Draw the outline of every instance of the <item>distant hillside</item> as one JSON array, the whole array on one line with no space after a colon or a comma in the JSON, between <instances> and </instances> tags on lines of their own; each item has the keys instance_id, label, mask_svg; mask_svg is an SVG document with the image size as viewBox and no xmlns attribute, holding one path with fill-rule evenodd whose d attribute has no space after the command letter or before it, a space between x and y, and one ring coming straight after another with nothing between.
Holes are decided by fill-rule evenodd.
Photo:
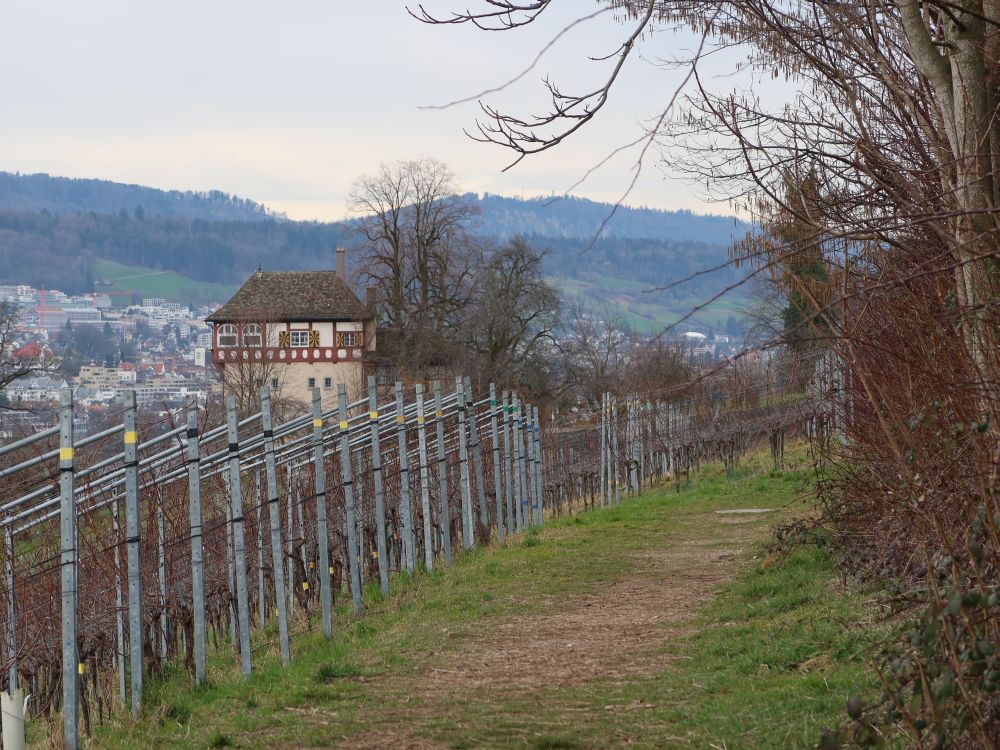
<instances>
[{"instance_id":1,"label":"distant hillside","mask_svg":"<svg viewBox=\"0 0 1000 750\"><path fill-rule=\"evenodd\" d=\"M338 244L347 246L349 266L358 256L359 236L345 223L294 222L274 217L262 205L216 192L203 194L170 192L97 180L70 180L39 175L20 177L0 172L0 283L25 283L74 293L102 289L120 297L154 295L186 302L221 302L259 266L276 270L332 268ZM591 241L613 206L582 199L565 199L546 205L546 199L521 200L492 195L466 196L481 208L473 231L497 243L520 233L546 255L546 271L567 301L579 298L620 311L636 329L659 330L738 279L733 269L702 273L726 262L732 238L743 235L746 225L731 218L621 207L597 242ZM721 325L738 312L739 300L723 300L697 315L702 325ZM679 287L653 292L687 277L694 277Z\"/></svg>"},{"instance_id":2,"label":"distant hillside","mask_svg":"<svg viewBox=\"0 0 1000 750\"><path fill-rule=\"evenodd\" d=\"M502 239L520 234L552 238L570 238L591 240L600 229L602 224L612 213L613 205L576 197L519 199L486 193L481 198L473 194L467 196L478 204L482 211L476 229L481 234ZM669 211L621 206L614 213L601 234L601 238L646 239L677 241L695 241L711 245L729 245L734 238L743 236L748 228L747 224L732 217L695 214L689 211Z\"/></svg>"},{"instance_id":3,"label":"distant hillside","mask_svg":"<svg viewBox=\"0 0 1000 750\"><path fill-rule=\"evenodd\" d=\"M166 191L142 186L95 179L76 179L39 174L23 175L0 171L0 208L28 211L47 211L59 214L70 214L92 212L100 214L127 215L134 217L183 217L223 221L257 221L276 218L272 211L259 203L219 191L197 192Z\"/></svg>"},{"instance_id":4,"label":"distant hillside","mask_svg":"<svg viewBox=\"0 0 1000 750\"><path fill-rule=\"evenodd\" d=\"M353 237L344 225L267 220L250 222L152 217L137 219L127 215L81 213L68 215L0 209L0 283L18 282L76 293L92 290L97 280L93 269L96 260L108 260L125 266L175 272L194 280L231 286L239 284L259 266L279 270L331 268L335 262L335 248Z\"/></svg>"},{"instance_id":5,"label":"distant hillside","mask_svg":"<svg viewBox=\"0 0 1000 750\"><path fill-rule=\"evenodd\" d=\"M465 196L481 209L474 228L478 234L501 241L520 233L535 247L546 252L546 270L566 301L578 299L619 312L633 329L658 332L740 280L742 273L726 265L732 240L742 238L751 226L732 217L693 214L688 211L669 211L621 206L612 215L613 205L580 198L537 198L525 200L488 194ZM738 288L694 315L693 321L703 327L713 326L735 331L744 306L746 290ZM596 241L601 223L612 216ZM674 287L682 278L689 280Z\"/></svg>"}]
</instances>

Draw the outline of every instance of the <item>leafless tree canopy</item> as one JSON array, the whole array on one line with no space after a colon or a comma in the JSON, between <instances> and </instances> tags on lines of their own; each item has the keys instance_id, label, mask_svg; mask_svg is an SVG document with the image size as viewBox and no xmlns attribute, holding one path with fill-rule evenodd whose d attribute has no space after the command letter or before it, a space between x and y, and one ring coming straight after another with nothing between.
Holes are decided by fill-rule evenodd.
<instances>
[{"instance_id":1,"label":"leafless tree canopy","mask_svg":"<svg viewBox=\"0 0 1000 750\"><path fill-rule=\"evenodd\" d=\"M655 116L644 139L635 142L641 161L650 145L720 198L730 199L759 225L732 253L752 276L775 280L786 304L779 336L810 354L804 361L837 365L845 422L844 442L823 445L842 469L821 487L824 508L850 560L864 573L926 582L910 600L926 607L916 616L934 637L919 648L903 643L905 667L888 670L884 717L922 747L943 736L960 748L1000 744L997 683L978 672L980 642L996 643L1000 625L994 610L977 606L974 592L995 590L1000 559L1000 512L995 489L1000 471L1000 357L998 353L998 202L1000 191L1000 4L997 0L868 0L850 3L813 0L608 0L623 23L617 49L604 76L579 92L565 92L550 83L551 111L537 118L485 105L477 137L511 148L516 160L562 143L603 108L623 69L620 61L657 35L644 36L649 29L686 28L703 41L692 56L674 64L688 69L682 97L676 89L652 104ZM487 0L441 20L515 32L547 7ZM701 74L704 54L725 52L742 62L731 71L741 84ZM764 80L786 81L787 102L769 109L758 92ZM932 691L928 676L948 672L955 689ZM959 592L960 607L934 598L945 588ZM925 701L915 709L903 696L922 688ZM834 358L814 356L820 347Z\"/></svg>"},{"instance_id":2,"label":"leafless tree canopy","mask_svg":"<svg viewBox=\"0 0 1000 750\"><path fill-rule=\"evenodd\" d=\"M499 247L474 235L476 207L461 196L450 170L439 161L419 160L382 165L377 173L356 180L350 204L358 215L357 230L362 235L362 277L376 288L380 321L379 352L393 358L402 371L417 376L454 369L475 373L478 380L506 385L522 384L541 367L541 355L551 343L551 333L558 321L559 298L543 276L542 255L518 237Z\"/></svg>"},{"instance_id":3,"label":"leafless tree canopy","mask_svg":"<svg viewBox=\"0 0 1000 750\"><path fill-rule=\"evenodd\" d=\"M240 415L255 414L259 409L261 388L267 386L272 390L272 407L279 418L286 419L304 408L297 399L290 399L283 393L287 368L286 363L268 359L264 357L258 358L253 357L254 351L248 350L248 358L227 361L221 370L224 393L235 397Z\"/></svg>"},{"instance_id":4,"label":"leafless tree canopy","mask_svg":"<svg viewBox=\"0 0 1000 750\"><path fill-rule=\"evenodd\" d=\"M522 238L514 238L510 243L497 249L483 262L477 275L477 302L468 320L468 347L482 358L484 379L506 385L512 385L527 380L531 369L539 366L541 361L551 350L553 332L558 323L560 300L554 288L543 278L542 255L533 250Z\"/></svg>"},{"instance_id":5,"label":"leafless tree canopy","mask_svg":"<svg viewBox=\"0 0 1000 750\"><path fill-rule=\"evenodd\" d=\"M350 207L359 215L357 229L364 239L362 273L365 280L376 288L384 341L394 347L399 364L418 369L434 363L450 340L472 299L473 266L478 250L468 231L469 223L475 216L475 207L460 197L451 172L443 163L431 159L383 164L376 173L357 179L350 195Z\"/></svg>"}]
</instances>

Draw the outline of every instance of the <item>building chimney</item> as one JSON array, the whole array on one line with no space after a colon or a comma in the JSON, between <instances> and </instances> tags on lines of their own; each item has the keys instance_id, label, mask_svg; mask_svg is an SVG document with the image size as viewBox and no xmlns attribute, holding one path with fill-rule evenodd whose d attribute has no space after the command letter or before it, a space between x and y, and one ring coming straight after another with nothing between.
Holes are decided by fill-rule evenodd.
<instances>
[{"instance_id":1,"label":"building chimney","mask_svg":"<svg viewBox=\"0 0 1000 750\"><path fill-rule=\"evenodd\" d=\"M342 280L346 281L346 252L344 246L338 246L336 252L336 273Z\"/></svg>"}]
</instances>

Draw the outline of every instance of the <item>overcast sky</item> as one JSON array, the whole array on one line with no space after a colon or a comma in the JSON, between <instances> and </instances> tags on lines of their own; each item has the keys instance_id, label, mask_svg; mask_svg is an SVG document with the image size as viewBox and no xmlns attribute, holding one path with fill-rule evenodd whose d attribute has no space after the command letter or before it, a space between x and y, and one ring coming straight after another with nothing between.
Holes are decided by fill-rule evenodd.
<instances>
[{"instance_id":1,"label":"overcast sky","mask_svg":"<svg viewBox=\"0 0 1000 750\"><path fill-rule=\"evenodd\" d=\"M563 191L612 148L641 135L640 125L661 105L683 73L661 69L655 57L682 53L696 41L684 35L665 34L646 39L640 55L629 63L608 107L580 136L505 173L510 151L469 141L461 130L474 127L478 109L475 102L443 110L420 109L477 93L504 81L524 67L565 24L600 7L590 0L558 0L537 24L514 32L487 33L460 26L429 27L410 18L401 0L177 0L153 3L130 0L5 0L0 16L0 116L1 170L108 179L176 189L218 189L255 199L298 219L329 219L343 217L352 180L387 160L432 156L449 164L465 190L529 197ZM597 81L608 64L589 62L586 57L611 54L627 31L609 13L572 29L524 80L488 100L515 114L538 114L547 105L539 80L547 74L569 91ZM728 207L706 204L699 189L650 163L628 203L722 214ZM616 200L628 184L634 155L623 155L590 179L575 194L599 200ZM437 9L475 7L477 0L435 0L428 5Z\"/></svg>"}]
</instances>

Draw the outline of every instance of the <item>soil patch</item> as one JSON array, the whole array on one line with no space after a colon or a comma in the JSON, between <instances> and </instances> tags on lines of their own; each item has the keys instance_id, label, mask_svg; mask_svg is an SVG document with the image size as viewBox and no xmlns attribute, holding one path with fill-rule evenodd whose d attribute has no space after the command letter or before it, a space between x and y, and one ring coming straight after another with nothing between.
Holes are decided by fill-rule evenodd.
<instances>
[{"instance_id":1,"label":"soil patch","mask_svg":"<svg viewBox=\"0 0 1000 750\"><path fill-rule=\"evenodd\" d=\"M483 702L495 708L496 727L503 727L505 737L484 738L481 745L520 744L518 734L524 732L523 745L533 747L533 739L520 726L518 712L555 714L551 728L555 735L571 732L575 721L584 721L591 708L586 699L588 682L621 680L663 672L679 655L670 647L674 640L689 633L698 611L712 599L720 585L734 578L743 545L758 535L750 525L733 526L713 514L706 514L697 539L664 538L663 546L634 554L628 574L589 593L551 598L548 613L513 617L484 625L484 631L445 655L447 660L402 683L396 678L388 689L413 695L402 716L394 716L393 726L345 739L343 747L450 748L428 736L436 725L464 726L463 708ZM604 707L609 711L644 711L650 707L640 701L634 705Z\"/></svg>"}]
</instances>

